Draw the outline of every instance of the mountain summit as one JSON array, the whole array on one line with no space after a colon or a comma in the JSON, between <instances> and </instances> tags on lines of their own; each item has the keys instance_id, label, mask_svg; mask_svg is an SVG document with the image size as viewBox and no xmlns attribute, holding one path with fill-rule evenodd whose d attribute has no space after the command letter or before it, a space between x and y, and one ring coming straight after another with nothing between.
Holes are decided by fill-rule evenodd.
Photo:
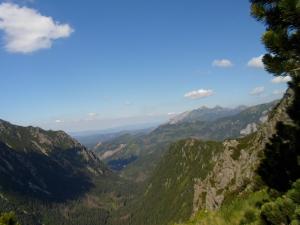
<instances>
[{"instance_id":1,"label":"mountain summit","mask_svg":"<svg viewBox=\"0 0 300 225\"><path fill-rule=\"evenodd\" d=\"M248 107L244 106L240 106L235 108L227 108L217 105L217 106L210 108L206 106L203 106L197 109L196 109L189 111L184 112L170 119L169 124L173 125L186 122L209 121L214 121L221 118L235 115L239 113L248 108Z\"/></svg>"}]
</instances>

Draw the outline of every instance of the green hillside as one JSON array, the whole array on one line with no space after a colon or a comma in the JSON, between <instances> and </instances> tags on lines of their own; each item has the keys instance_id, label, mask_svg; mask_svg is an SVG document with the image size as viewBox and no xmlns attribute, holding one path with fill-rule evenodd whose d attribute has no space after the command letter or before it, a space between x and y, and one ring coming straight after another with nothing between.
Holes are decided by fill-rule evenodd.
<instances>
[{"instance_id":1,"label":"green hillside","mask_svg":"<svg viewBox=\"0 0 300 225\"><path fill-rule=\"evenodd\" d=\"M199 142L201 141L191 139L187 141L180 141L172 145L167 153L154 171L153 175L140 203L136 203L140 206L137 211L136 216L134 213L132 220L134 224L166 224L172 221L178 221L188 219L192 211L193 205L191 204L193 200L193 187L195 178L205 178L213 167L214 163L211 159L222 150L222 144L215 142Z\"/></svg>"},{"instance_id":2,"label":"green hillside","mask_svg":"<svg viewBox=\"0 0 300 225\"><path fill-rule=\"evenodd\" d=\"M300 179L294 183L291 189L286 192L283 196L270 195L265 189L263 190L237 197L233 200L224 204L218 211L212 211L204 210L197 213L190 221L185 223L175 224L174 225L228 225L226 224L235 225L245 225L247 224L256 225L275 224L273 225L287 224L296 225L300 223L300 216L299 212L300 206Z\"/></svg>"},{"instance_id":3,"label":"green hillside","mask_svg":"<svg viewBox=\"0 0 300 225\"><path fill-rule=\"evenodd\" d=\"M292 98L292 93L288 93L285 97L275 109L270 116L268 121L256 132L241 139L230 139L222 142L202 141L194 139L183 140L173 144L158 165L151 177L147 186L146 190L137 203L135 203L138 207L133 210L132 219L132 224L140 224L159 225L176 223L188 220L199 211L204 210L213 211L218 209L222 206L224 202L230 202L237 196L246 196L256 188L256 170L262 157L265 146L269 139L276 131L276 125L278 121L288 121L286 110Z\"/></svg>"},{"instance_id":4,"label":"green hillside","mask_svg":"<svg viewBox=\"0 0 300 225\"><path fill-rule=\"evenodd\" d=\"M101 155L108 151L113 151L117 149L122 145L124 146L121 151L118 151L110 157L104 159L108 163L117 161L124 162L134 156L136 159L129 164L125 164L125 168L121 172L124 177L138 181L144 181L151 173L161 158L168 149L171 143L187 138L191 138L191 137L203 140L216 140L221 141L228 138L235 138L249 134L257 130L262 123L267 119L268 113L279 101L274 101L269 103L254 106L235 112L230 111L233 115L229 115L227 110L221 114L221 118L210 119L202 121L196 120L191 120L175 123L170 123L162 125L148 134L144 135L140 134L134 135L126 134L104 143L95 150L97 152ZM191 113L195 119L195 114L199 113L199 109L191 112ZM209 109L209 113L213 113L215 110L219 111L219 108ZM205 113L205 117L197 117L202 119L209 118ZM251 129L246 128L251 124ZM200 110L201 115L204 113ZM213 115L218 113L217 111Z\"/></svg>"}]
</instances>

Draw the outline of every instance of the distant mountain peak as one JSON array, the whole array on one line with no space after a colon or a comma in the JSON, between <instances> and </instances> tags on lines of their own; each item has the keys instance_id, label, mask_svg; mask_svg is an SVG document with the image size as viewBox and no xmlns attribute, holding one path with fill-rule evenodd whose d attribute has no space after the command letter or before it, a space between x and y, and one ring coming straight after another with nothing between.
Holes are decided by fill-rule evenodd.
<instances>
[{"instance_id":1,"label":"distant mountain peak","mask_svg":"<svg viewBox=\"0 0 300 225\"><path fill-rule=\"evenodd\" d=\"M209 109L209 107L204 105L205 106L201 106L200 108L197 109L204 110Z\"/></svg>"},{"instance_id":2,"label":"distant mountain peak","mask_svg":"<svg viewBox=\"0 0 300 225\"><path fill-rule=\"evenodd\" d=\"M176 116L171 119L170 118L169 124L176 124L185 122L206 121L213 121L220 118L237 114L238 113L245 109L246 108L226 108L219 105L217 105L214 107L201 106L200 108L189 111L187 111Z\"/></svg>"},{"instance_id":3,"label":"distant mountain peak","mask_svg":"<svg viewBox=\"0 0 300 225\"><path fill-rule=\"evenodd\" d=\"M214 107L212 108L215 109L226 109L222 107L223 106L217 105Z\"/></svg>"}]
</instances>

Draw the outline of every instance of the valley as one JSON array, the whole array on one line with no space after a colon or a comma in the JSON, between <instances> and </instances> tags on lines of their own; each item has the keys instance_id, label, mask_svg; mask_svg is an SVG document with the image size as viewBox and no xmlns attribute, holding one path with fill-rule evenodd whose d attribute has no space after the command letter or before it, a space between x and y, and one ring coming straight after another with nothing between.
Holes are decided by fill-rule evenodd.
<instances>
[{"instance_id":1,"label":"valley","mask_svg":"<svg viewBox=\"0 0 300 225\"><path fill-rule=\"evenodd\" d=\"M147 133L127 134L123 134L105 142L99 146L92 148L94 152L99 153L100 157L109 154L109 157L105 157L104 161L108 163L119 161L129 162L121 172L122 176L131 179L136 179L136 181L144 181L151 173L164 153L167 151L171 143L184 139L193 137L200 140L208 140L221 141L230 138L235 138L256 132L260 125L267 121L268 114L279 101L275 101L269 103L248 107L245 106L231 109L219 107L211 108L202 108L181 114L172 119L167 123L160 126Z\"/></svg>"},{"instance_id":2,"label":"valley","mask_svg":"<svg viewBox=\"0 0 300 225\"><path fill-rule=\"evenodd\" d=\"M84 146L63 132L45 131L39 128L16 126L5 121L0 122L1 158L1 179L7 182L1 184L1 207L15 212L23 224L98 224L102 225L135 224L164 224L186 220L201 209L214 209L220 207L223 201L234 192L246 188L253 175L254 166L263 143L258 136L271 136L277 120L287 120L283 114L287 99L278 106L278 101L260 105L229 110L218 107L198 109L177 117L182 119L173 118L170 122L150 130L133 131L129 133L110 134L107 140L84 137L85 140L93 140L93 144L102 141L94 146L88 144L91 149L87 150ZM245 136L243 129L250 124L255 124L256 129ZM246 147L257 148L250 144L256 142L258 147L254 152ZM225 172L228 177L218 178L217 174ZM176 210L167 207L170 201L176 206ZM248 176L238 177L241 173L246 173ZM223 166L232 168L224 170ZM218 162L225 160L223 165ZM272 131L267 134L265 130ZM236 184L231 180L236 179ZM232 140L239 137L242 139Z\"/></svg>"},{"instance_id":3,"label":"valley","mask_svg":"<svg viewBox=\"0 0 300 225\"><path fill-rule=\"evenodd\" d=\"M86 1L76 1L2 0L0 4L0 78L0 225L300 225L300 15L300 0L260 0L215 2L207 1ZM264 30L249 17L264 25Z\"/></svg>"}]
</instances>

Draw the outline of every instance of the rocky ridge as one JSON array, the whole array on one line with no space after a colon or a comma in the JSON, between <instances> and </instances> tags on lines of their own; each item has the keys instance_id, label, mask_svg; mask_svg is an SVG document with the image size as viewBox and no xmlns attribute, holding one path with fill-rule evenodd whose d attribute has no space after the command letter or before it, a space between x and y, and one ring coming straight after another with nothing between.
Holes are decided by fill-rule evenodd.
<instances>
[{"instance_id":1,"label":"rocky ridge","mask_svg":"<svg viewBox=\"0 0 300 225\"><path fill-rule=\"evenodd\" d=\"M257 124L257 131L242 138L230 139L226 139L223 141L204 141L193 138L182 140L174 143L165 154L149 180L146 190L140 200L140 203L136 210L140 213L133 218L133 224L141 224L158 225L177 223L187 220L194 215L200 210L218 210L226 200L230 200L232 196L236 196L252 190L255 186L256 169L260 162L263 156L263 151L270 138L276 131L276 124L280 121L289 122L290 120L286 112L293 99L293 94L289 89L283 99L277 104L273 110L268 113L268 119L265 123ZM251 115L259 108L255 107L250 110L254 112L246 111L247 115ZM261 114L254 113L257 118L261 118ZM265 120L267 115L263 115ZM244 116L240 117L237 118L245 118ZM159 191L160 195L156 195Z\"/></svg>"},{"instance_id":2,"label":"rocky ridge","mask_svg":"<svg viewBox=\"0 0 300 225\"><path fill-rule=\"evenodd\" d=\"M258 131L241 139L229 140L225 140L223 143L223 150L217 155L212 158L215 164L211 172L207 175L205 179L195 179L194 190L193 209L193 213L197 212L200 209L205 209L214 210L219 208L226 197L227 196L234 193L241 193L241 190L248 190L252 187L256 169L263 154L263 150L270 137L276 132L276 124L280 121L289 122L290 120L286 112L287 107L291 104L293 94L291 90L289 90L281 101L269 115L269 119L257 129Z\"/></svg>"}]
</instances>

